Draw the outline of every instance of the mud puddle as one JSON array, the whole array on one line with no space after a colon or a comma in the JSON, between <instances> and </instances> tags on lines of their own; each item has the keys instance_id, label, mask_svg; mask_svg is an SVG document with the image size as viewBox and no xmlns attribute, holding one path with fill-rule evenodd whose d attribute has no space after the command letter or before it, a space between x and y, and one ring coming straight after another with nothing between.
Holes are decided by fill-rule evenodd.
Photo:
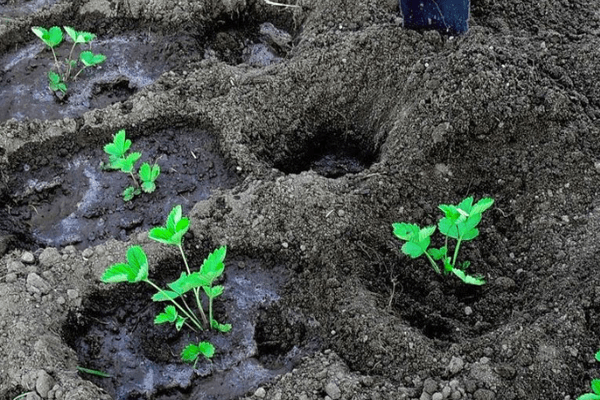
<instances>
[{"instance_id":1,"label":"mud puddle","mask_svg":"<svg viewBox=\"0 0 600 400\"><path fill-rule=\"evenodd\" d=\"M224 285L226 290L216 305L217 319L232 324L232 331L226 334L203 332L199 334L187 332L185 328L179 333L171 326L154 326L153 319L164 305L153 304L149 299L154 292L140 285L123 287L90 297L80 317L72 316L71 322L62 329L67 341L77 352L80 364L111 374L111 378L87 377L118 400L143 398L156 400L193 399L198 400L233 399L283 373L290 371L299 357L306 355L310 348L289 343L277 362L261 357L261 351L264 347L260 326L272 322L271 314L268 322L261 318L261 310L270 310L280 299L278 292L286 280L287 272L282 266L266 271L257 260L235 259L226 263ZM212 362L202 359L195 368L180 361L179 354L188 343L209 340L215 345L216 352ZM178 262L168 262L156 269L159 274L173 274L172 278L176 277ZM286 317L277 311L280 321Z\"/></svg>"},{"instance_id":2,"label":"mud puddle","mask_svg":"<svg viewBox=\"0 0 600 400\"><path fill-rule=\"evenodd\" d=\"M119 171L107 171L101 168L101 161L107 161L107 156L101 148L86 148L71 156L64 156L59 163L50 164L36 151L29 150L32 158L23 161L11 174L10 187L14 189L12 203L6 205L7 210L33 238L39 245L60 247L72 244L82 248L102 242L110 238L125 240L133 233L160 225L173 206L180 203L187 211L198 201L208 198L214 188L232 188L237 181L236 176L226 168L224 161L219 154L217 143L208 133L190 130L167 129L152 136L132 139L132 150L142 152L142 157L137 164L138 169L142 162L157 163L161 168L161 173L156 181L157 189L152 193L142 193L129 202L125 202L122 197L123 190L134 182L130 176ZM62 154L57 147L49 151Z\"/></svg>"},{"instance_id":3,"label":"mud puddle","mask_svg":"<svg viewBox=\"0 0 600 400\"><path fill-rule=\"evenodd\" d=\"M91 67L83 71L76 81L67 82L68 90L66 96L61 99L48 88L47 72L55 65L52 52L31 33L32 41L28 46L9 53L0 58L0 63L3 67L0 71L0 120L34 118L49 120L78 116L91 109L102 108L126 99L140 89L154 82L162 73L188 63L200 52L195 39L185 35L172 35L164 37L149 33L128 34L108 39L98 38L92 42L92 52L107 55L106 61L97 67ZM57 59L66 58L71 47L71 42L63 42L57 49ZM82 49L78 48L74 52L77 56Z\"/></svg>"}]
</instances>

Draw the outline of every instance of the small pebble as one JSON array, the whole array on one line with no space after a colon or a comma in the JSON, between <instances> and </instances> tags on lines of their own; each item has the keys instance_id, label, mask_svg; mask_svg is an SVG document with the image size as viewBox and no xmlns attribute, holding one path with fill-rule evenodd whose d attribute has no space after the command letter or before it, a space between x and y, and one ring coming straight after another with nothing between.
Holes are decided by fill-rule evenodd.
<instances>
[{"instance_id":1,"label":"small pebble","mask_svg":"<svg viewBox=\"0 0 600 400\"><path fill-rule=\"evenodd\" d=\"M264 398L266 396L266 392L264 388L260 387L255 391L254 395L259 398Z\"/></svg>"},{"instance_id":2,"label":"small pebble","mask_svg":"<svg viewBox=\"0 0 600 400\"><path fill-rule=\"evenodd\" d=\"M85 258L90 258L94 253L94 252L91 248L87 248L82 252L82 256Z\"/></svg>"},{"instance_id":3,"label":"small pebble","mask_svg":"<svg viewBox=\"0 0 600 400\"><path fill-rule=\"evenodd\" d=\"M336 400L341 398L341 392L338 386L333 382L329 382L325 387L325 391L327 395L331 397L331 399Z\"/></svg>"},{"instance_id":4,"label":"small pebble","mask_svg":"<svg viewBox=\"0 0 600 400\"><path fill-rule=\"evenodd\" d=\"M26 264L32 264L35 262L35 258L33 254L30 252L24 252L21 257L21 261Z\"/></svg>"}]
</instances>

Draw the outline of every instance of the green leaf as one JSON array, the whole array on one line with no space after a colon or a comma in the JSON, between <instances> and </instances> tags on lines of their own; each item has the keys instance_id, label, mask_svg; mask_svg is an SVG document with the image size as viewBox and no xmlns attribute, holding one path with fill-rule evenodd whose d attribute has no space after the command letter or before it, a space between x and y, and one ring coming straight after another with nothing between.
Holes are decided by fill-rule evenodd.
<instances>
[{"instance_id":1,"label":"green leaf","mask_svg":"<svg viewBox=\"0 0 600 400\"><path fill-rule=\"evenodd\" d=\"M457 268L455 268L451 270L455 275L461 279L464 283L479 286L484 284L487 282L482 278L480 277L476 277L468 275L463 271Z\"/></svg>"},{"instance_id":2,"label":"green leaf","mask_svg":"<svg viewBox=\"0 0 600 400\"><path fill-rule=\"evenodd\" d=\"M483 198L477 202L473 207L471 211L471 214L480 213L482 213L488 209L493 205L494 201L494 199L490 198Z\"/></svg>"},{"instance_id":3,"label":"green leaf","mask_svg":"<svg viewBox=\"0 0 600 400\"><path fill-rule=\"evenodd\" d=\"M392 223L393 231L395 236L402 240L409 241L415 236L417 235L420 229L417 224L401 223Z\"/></svg>"},{"instance_id":4,"label":"green leaf","mask_svg":"<svg viewBox=\"0 0 600 400\"><path fill-rule=\"evenodd\" d=\"M174 306L170 305L170 306L165 307L164 312L163 312L159 314L155 317L154 324L160 324L168 322L174 322L177 320L178 314L176 309Z\"/></svg>"},{"instance_id":5,"label":"green leaf","mask_svg":"<svg viewBox=\"0 0 600 400\"><path fill-rule=\"evenodd\" d=\"M217 321L213 319L211 322L211 327L223 333L226 333L232 330L232 325L230 324L221 324Z\"/></svg>"},{"instance_id":6,"label":"green leaf","mask_svg":"<svg viewBox=\"0 0 600 400\"><path fill-rule=\"evenodd\" d=\"M56 91L60 90L61 92L66 93L67 88L60 75L53 71L49 71L48 74L49 83L49 87L52 91Z\"/></svg>"},{"instance_id":7,"label":"green leaf","mask_svg":"<svg viewBox=\"0 0 600 400\"><path fill-rule=\"evenodd\" d=\"M600 351L598 351L597 353L596 351L595 358L596 360L600 362Z\"/></svg>"},{"instance_id":8,"label":"green leaf","mask_svg":"<svg viewBox=\"0 0 600 400\"><path fill-rule=\"evenodd\" d=\"M113 283L126 282L132 280L136 273L128 264L122 263L118 263L112 265L106 270L100 280L105 283Z\"/></svg>"},{"instance_id":9,"label":"green leaf","mask_svg":"<svg viewBox=\"0 0 600 400\"><path fill-rule=\"evenodd\" d=\"M149 232L149 238L158 242L166 244L176 244L171 242L172 233L167 229L163 227L154 227L156 228L152 228Z\"/></svg>"},{"instance_id":10,"label":"green leaf","mask_svg":"<svg viewBox=\"0 0 600 400\"><path fill-rule=\"evenodd\" d=\"M600 394L600 379L593 379L591 382L591 387L594 393L596 394Z\"/></svg>"},{"instance_id":11,"label":"green leaf","mask_svg":"<svg viewBox=\"0 0 600 400\"><path fill-rule=\"evenodd\" d=\"M473 201L473 197L467 197L462 201L458 204L457 208L465 213L463 214L469 215L471 212Z\"/></svg>"},{"instance_id":12,"label":"green leaf","mask_svg":"<svg viewBox=\"0 0 600 400\"><path fill-rule=\"evenodd\" d=\"M432 248L427 251L430 256L436 261L440 260L446 256L447 252L447 247L444 246L439 249Z\"/></svg>"},{"instance_id":13,"label":"green leaf","mask_svg":"<svg viewBox=\"0 0 600 400\"><path fill-rule=\"evenodd\" d=\"M407 242L402 246L401 250L403 253L414 259L417 258L423 254L424 254L425 250L417 243L413 242Z\"/></svg>"},{"instance_id":14,"label":"green leaf","mask_svg":"<svg viewBox=\"0 0 600 400\"><path fill-rule=\"evenodd\" d=\"M133 152L128 155L124 158L120 158L114 161L112 164L120 169L123 173L129 173L133 171L135 164L139 159L141 157L141 153L137 152Z\"/></svg>"},{"instance_id":15,"label":"green leaf","mask_svg":"<svg viewBox=\"0 0 600 400\"><path fill-rule=\"evenodd\" d=\"M147 257L143 249L139 246L131 246L127 252L127 260L130 266L137 269L136 281L146 280L148 277L148 266Z\"/></svg>"},{"instance_id":16,"label":"green leaf","mask_svg":"<svg viewBox=\"0 0 600 400\"><path fill-rule=\"evenodd\" d=\"M160 173L160 167L156 164L152 167L147 163L143 163L139 171L140 178L142 181L142 189L147 193L151 193L157 188L154 182L157 178Z\"/></svg>"},{"instance_id":17,"label":"green leaf","mask_svg":"<svg viewBox=\"0 0 600 400\"><path fill-rule=\"evenodd\" d=\"M481 216L480 212L475 214L472 214L462 222L458 223L457 226L458 232L463 240L470 240L478 236L479 232L475 228L481 220Z\"/></svg>"},{"instance_id":18,"label":"green leaf","mask_svg":"<svg viewBox=\"0 0 600 400\"><path fill-rule=\"evenodd\" d=\"M446 217L441 219L438 223L438 227L441 233L449 237L456 239L458 239L458 229L455 222L451 219Z\"/></svg>"},{"instance_id":19,"label":"green leaf","mask_svg":"<svg viewBox=\"0 0 600 400\"><path fill-rule=\"evenodd\" d=\"M81 372L96 376L106 378L108 378L113 377L109 374L105 373L101 371L90 369L85 368L77 366L77 370Z\"/></svg>"},{"instance_id":20,"label":"green leaf","mask_svg":"<svg viewBox=\"0 0 600 400\"><path fill-rule=\"evenodd\" d=\"M434 226L428 226L430 227L425 227L421 229L420 229L418 237L418 242L422 242L429 238L435 231L436 227Z\"/></svg>"},{"instance_id":21,"label":"green leaf","mask_svg":"<svg viewBox=\"0 0 600 400\"><path fill-rule=\"evenodd\" d=\"M130 147L132 142L128 139L126 139L126 134L125 130L120 130L115 134L113 138L113 142L108 144L104 146L104 151L111 157L115 159L119 159L123 157Z\"/></svg>"},{"instance_id":22,"label":"green leaf","mask_svg":"<svg viewBox=\"0 0 600 400\"><path fill-rule=\"evenodd\" d=\"M79 43L84 44L89 42L93 40L93 39L97 36L89 32L77 31L71 27L66 26L62 26L68 34L70 36L74 43Z\"/></svg>"},{"instance_id":23,"label":"green leaf","mask_svg":"<svg viewBox=\"0 0 600 400\"><path fill-rule=\"evenodd\" d=\"M148 266L146 254L140 246L131 246L127 252L127 259L128 263L118 263L111 266L106 270L101 278L102 282L107 283L113 283L124 282L135 283L143 280L147 280L148 274Z\"/></svg>"},{"instance_id":24,"label":"green leaf","mask_svg":"<svg viewBox=\"0 0 600 400\"><path fill-rule=\"evenodd\" d=\"M47 30L42 27L31 27L32 31L47 45L52 48L56 47L58 45L62 42L63 36L62 31L59 27L55 26Z\"/></svg>"},{"instance_id":25,"label":"green leaf","mask_svg":"<svg viewBox=\"0 0 600 400\"><path fill-rule=\"evenodd\" d=\"M152 301L156 302L167 301L175 299L181 296L177 293L172 291L166 290L161 291L163 292L159 292L152 296Z\"/></svg>"},{"instance_id":26,"label":"green leaf","mask_svg":"<svg viewBox=\"0 0 600 400\"><path fill-rule=\"evenodd\" d=\"M83 51L80 55L80 59L82 62L86 67L98 65L106 60L106 56L101 54L94 54L90 51Z\"/></svg>"},{"instance_id":27,"label":"green leaf","mask_svg":"<svg viewBox=\"0 0 600 400\"><path fill-rule=\"evenodd\" d=\"M183 237L189 228L189 219L185 217L182 219L182 210L180 205L176 205L172 210L167 218L166 226L164 227L153 228L149 233L150 238L159 242L167 244L180 246L182 242Z\"/></svg>"},{"instance_id":28,"label":"green leaf","mask_svg":"<svg viewBox=\"0 0 600 400\"><path fill-rule=\"evenodd\" d=\"M167 218L166 224L166 228L172 233L176 232L176 224L181 220L182 216L182 209L181 205L177 205L172 209Z\"/></svg>"},{"instance_id":29,"label":"green leaf","mask_svg":"<svg viewBox=\"0 0 600 400\"><path fill-rule=\"evenodd\" d=\"M144 181L141 185L142 189L145 193L152 193L155 191L156 187L155 183L153 182L148 182Z\"/></svg>"},{"instance_id":30,"label":"green leaf","mask_svg":"<svg viewBox=\"0 0 600 400\"><path fill-rule=\"evenodd\" d=\"M182 272L179 278L175 281L167 285L173 290L173 291L181 295L195 288L198 288L203 286L210 285L211 282L207 276L198 272L195 272L189 275L185 272Z\"/></svg>"},{"instance_id":31,"label":"green leaf","mask_svg":"<svg viewBox=\"0 0 600 400\"><path fill-rule=\"evenodd\" d=\"M444 213L446 218L453 222L457 221L460 217L461 215L456 206L452 205L448 205L442 204L438 206Z\"/></svg>"},{"instance_id":32,"label":"green leaf","mask_svg":"<svg viewBox=\"0 0 600 400\"><path fill-rule=\"evenodd\" d=\"M175 324L177 331L180 331L184 324L186 320L187 319L181 316L177 316L177 320L176 320Z\"/></svg>"},{"instance_id":33,"label":"green leaf","mask_svg":"<svg viewBox=\"0 0 600 400\"><path fill-rule=\"evenodd\" d=\"M127 264L121 263L111 265L103 274L101 280L105 283L114 283L123 282L136 283L148 279L148 261L144 252L140 246L131 246L127 251Z\"/></svg>"},{"instance_id":34,"label":"green leaf","mask_svg":"<svg viewBox=\"0 0 600 400\"><path fill-rule=\"evenodd\" d=\"M204 261L200 269L201 273L206 276L210 279L211 283L223 273L224 269L224 265L223 261L226 255L226 246L222 246L211 253Z\"/></svg>"},{"instance_id":35,"label":"green leaf","mask_svg":"<svg viewBox=\"0 0 600 400\"><path fill-rule=\"evenodd\" d=\"M223 293L224 289L225 288L221 285L216 285L218 286L211 287L207 286L203 286L203 288L206 294L209 299L213 299L219 296Z\"/></svg>"},{"instance_id":36,"label":"green leaf","mask_svg":"<svg viewBox=\"0 0 600 400\"><path fill-rule=\"evenodd\" d=\"M125 201L130 201L134 198L137 193L135 188L130 186L125 189L122 194L124 202Z\"/></svg>"},{"instance_id":37,"label":"green leaf","mask_svg":"<svg viewBox=\"0 0 600 400\"><path fill-rule=\"evenodd\" d=\"M193 362L197 359L199 355L202 355L208 359L212 358L214 354L215 350L214 346L210 343L205 341L206 342L201 342L197 345L192 343L185 347L182 352L181 355L182 360L189 362Z\"/></svg>"},{"instance_id":38,"label":"green leaf","mask_svg":"<svg viewBox=\"0 0 600 400\"><path fill-rule=\"evenodd\" d=\"M596 394L588 393L589 394L585 394L578 397L577 398L576 400L600 400L600 395Z\"/></svg>"}]
</instances>

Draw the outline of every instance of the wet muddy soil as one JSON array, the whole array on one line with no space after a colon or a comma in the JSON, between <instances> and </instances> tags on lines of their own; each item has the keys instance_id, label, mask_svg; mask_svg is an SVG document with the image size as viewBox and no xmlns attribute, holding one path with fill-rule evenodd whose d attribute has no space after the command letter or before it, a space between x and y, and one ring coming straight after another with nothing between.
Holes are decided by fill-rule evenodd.
<instances>
[{"instance_id":1,"label":"wet muddy soil","mask_svg":"<svg viewBox=\"0 0 600 400\"><path fill-rule=\"evenodd\" d=\"M586 1L472 0L469 33L459 37L405 30L397 1L289 0L290 7L277 7L258 0L143 1L67 0L32 9L29 2L0 2L0 90L3 94L0 121L0 373L0 398L64 400L115 399L458 399L577 399L600 374L600 364L593 359L600 340L600 279L596 276L600 222L600 14ZM156 311L144 286L99 283L107 266L124 260L129 245L140 244L149 256L150 274L164 284L181 270L177 252L148 239L147 229L161 223L174 204L181 204L192 222L184 244L196 264L218 246L228 246L227 271L221 282L226 290L216 313L235 326L229 335L200 335L151 324ZM472 273L483 275L488 283L476 288L434 272L425 260L404 257L390 227L395 221L434 226L440 215L438 204L457 203L467 196L496 199L481 221L479 237L461 246L460 260L470 260ZM77 81L63 104L44 88L44 71L51 56L31 36L30 26L69 24L98 32L98 43L114 60ZM125 129L144 159L162 165L157 190L126 203L119 197L129 177L101 169L102 147L120 129ZM210 336L217 348L213 361L189 366L176 357L186 341ZM112 378L99 378L78 372L77 366L109 371Z\"/></svg>"}]
</instances>

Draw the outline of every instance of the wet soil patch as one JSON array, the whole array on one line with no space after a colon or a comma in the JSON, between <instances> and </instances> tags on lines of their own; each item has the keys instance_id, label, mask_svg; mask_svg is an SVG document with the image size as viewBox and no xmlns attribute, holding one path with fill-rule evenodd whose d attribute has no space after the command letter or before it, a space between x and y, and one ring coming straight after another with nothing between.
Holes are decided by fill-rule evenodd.
<instances>
[{"instance_id":1,"label":"wet soil patch","mask_svg":"<svg viewBox=\"0 0 600 400\"><path fill-rule=\"evenodd\" d=\"M287 271L279 265L267 270L256 260L238 257L226 262L225 274L221 284L225 285L225 292L215 303L215 313L218 320L232 324L232 331L226 334L207 332L195 333L184 327L180 333L172 326L153 324L154 317L165 307L164 303L154 304L150 299L154 292L149 285L115 285L114 289L96 293L85 300L83 310L78 313L72 313L63 329L63 337L77 351L80 364L111 374L112 378L97 378L86 376L116 399L233 399L290 369L307 350L300 348L306 338L287 336L279 338L278 363L264 363L261 349L270 348L263 333L270 327L290 325L295 322L286 321L286 316L277 305L280 298L278 293L287 279ZM195 369L180 360L179 355L186 344L207 339L216 346L216 354L212 361L200 360ZM183 266L179 258L164 260L151 274L151 278L161 286L177 278ZM191 258L191 266L201 262ZM258 315L269 315L267 321ZM301 333L307 331L299 323Z\"/></svg>"},{"instance_id":2,"label":"wet soil patch","mask_svg":"<svg viewBox=\"0 0 600 400\"><path fill-rule=\"evenodd\" d=\"M74 153L57 142L43 144L37 149L24 149L22 159L10 174L11 202L6 205L8 214L25 230L29 231L38 244L59 247L73 244L83 248L115 237L126 241L130 234L162 224L172 207L178 204L189 210L197 201L207 199L214 188L232 188L238 179L226 166L221 156L215 139L208 132L190 130L166 129L148 137L133 138L131 150L142 152L142 157L136 167L143 162L156 163L161 166L161 173L156 182L157 188L152 194L142 193L129 202L124 202L121 195L124 189L133 184L132 177L119 171L108 171L101 168L101 161L108 161L101 145L94 148L84 147ZM49 163L42 153L62 155L60 163Z\"/></svg>"},{"instance_id":3,"label":"wet soil patch","mask_svg":"<svg viewBox=\"0 0 600 400\"><path fill-rule=\"evenodd\" d=\"M67 82L68 90L64 97L55 95L48 87L47 73L54 66L54 59L51 51L39 41L33 41L25 47L8 53L0 58L0 65L4 65L0 71L0 120L34 118L49 120L78 116L91 109L100 108L122 101L140 89L152 83L164 72L186 65L194 60L202 58L202 52L196 39L188 35L175 35L161 36L149 33L134 33L108 38L99 38L92 42L92 52L106 55L108 59L98 67L91 67L83 71L76 81ZM71 46L71 42L64 42L57 49L57 58L67 58ZM74 57L85 49L77 48L74 52Z\"/></svg>"}]
</instances>

